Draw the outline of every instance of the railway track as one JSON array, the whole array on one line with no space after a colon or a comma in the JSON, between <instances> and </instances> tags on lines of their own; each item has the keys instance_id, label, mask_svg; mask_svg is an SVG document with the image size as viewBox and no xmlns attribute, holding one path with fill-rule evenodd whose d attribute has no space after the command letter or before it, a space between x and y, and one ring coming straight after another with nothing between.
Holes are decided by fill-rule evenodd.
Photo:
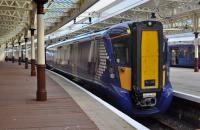
<instances>
[{"instance_id":1,"label":"railway track","mask_svg":"<svg viewBox=\"0 0 200 130\"><path fill-rule=\"evenodd\" d=\"M173 117L166 115L161 115L163 116L155 117L151 117L145 118L135 119L139 122L147 127L152 130L195 130L199 128L187 122L183 121L177 120Z\"/></svg>"},{"instance_id":2,"label":"railway track","mask_svg":"<svg viewBox=\"0 0 200 130\"><path fill-rule=\"evenodd\" d=\"M190 101L174 97L174 99L169 110L164 114L146 118L136 119L137 121L146 126L152 130L199 130L200 128L200 104Z\"/></svg>"},{"instance_id":3,"label":"railway track","mask_svg":"<svg viewBox=\"0 0 200 130\"><path fill-rule=\"evenodd\" d=\"M159 126L159 128L163 129L172 130L176 130L176 127L174 127L164 121L160 120L161 119L154 118L155 124L156 122Z\"/></svg>"},{"instance_id":4,"label":"railway track","mask_svg":"<svg viewBox=\"0 0 200 130\"><path fill-rule=\"evenodd\" d=\"M171 126L171 125L164 121L154 117L150 117L146 118L147 117L143 118L136 118L137 121L144 125L152 130L176 130L176 127Z\"/></svg>"}]
</instances>

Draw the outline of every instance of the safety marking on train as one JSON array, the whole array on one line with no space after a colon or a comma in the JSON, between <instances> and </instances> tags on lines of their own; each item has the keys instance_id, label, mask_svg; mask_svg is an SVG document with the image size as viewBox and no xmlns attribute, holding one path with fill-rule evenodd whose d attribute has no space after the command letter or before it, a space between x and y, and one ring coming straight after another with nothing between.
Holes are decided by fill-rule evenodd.
<instances>
[{"instance_id":1,"label":"safety marking on train","mask_svg":"<svg viewBox=\"0 0 200 130\"><path fill-rule=\"evenodd\" d=\"M102 76L106 69L106 60L108 56L107 52L106 51L104 43L100 42L99 44L98 51L100 52L99 55L99 63L97 71L95 77L96 80L100 80L101 76Z\"/></svg>"}]
</instances>

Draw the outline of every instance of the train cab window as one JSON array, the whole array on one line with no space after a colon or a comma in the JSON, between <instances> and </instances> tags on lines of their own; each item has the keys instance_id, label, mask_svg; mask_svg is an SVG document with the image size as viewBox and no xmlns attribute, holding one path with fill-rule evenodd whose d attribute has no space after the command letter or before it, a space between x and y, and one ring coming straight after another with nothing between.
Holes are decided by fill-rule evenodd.
<instances>
[{"instance_id":1,"label":"train cab window","mask_svg":"<svg viewBox=\"0 0 200 130\"><path fill-rule=\"evenodd\" d=\"M129 34L130 30L129 32L130 29L126 27L122 27L118 28L115 28L110 31L109 35L111 39L113 48L113 52L117 63L121 66L130 66L129 50L130 36L130 32Z\"/></svg>"},{"instance_id":2,"label":"train cab window","mask_svg":"<svg viewBox=\"0 0 200 130\"><path fill-rule=\"evenodd\" d=\"M120 65L124 66L128 66L129 64L129 57L128 44L123 42L114 42L113 45L113 49L116 60L116 62Z\"/></svg>"}]
</instances>

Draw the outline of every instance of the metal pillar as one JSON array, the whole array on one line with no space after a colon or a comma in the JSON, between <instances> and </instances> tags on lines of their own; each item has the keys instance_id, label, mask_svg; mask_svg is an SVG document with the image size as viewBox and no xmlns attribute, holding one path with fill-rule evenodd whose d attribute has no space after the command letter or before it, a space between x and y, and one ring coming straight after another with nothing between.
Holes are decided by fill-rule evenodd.
<instances>
[{"instance_id":1,"label":"metal pillar","mask_svg":"<svg viewBox=\"0 0 200 130\"><path fill-rule=\"evenodd\" d=\"M28 55L27 46L28 38L25 38L25 69L28 69Z\"/></svg>"},{"instance_id":2,"label":"metal pillar","mask_svg":"<svg viewBox=\"0 0 200 130\"><path fill-rule=\"evenodd\" d=\"M44 19L43 21L44 15L44 4L49 0L35 0L35 1L37 4L37 40L38 44L37 49L37 53L38 57L37 62L37 91L36 96L37 94L37 100L40 101L46 101L47 99L46 85L45 70L45 54L44 37Z\"/></svg>"},{"instance_id":3,"label":"metal pillar","mask_svg":"<svg viewBox=\"0 0 200 130\"><path fill-rule=\"evenodd\" d=\"M21 65L21 42L19 42L19 46L18 47L19 51L19 55L18 64Z\"/></svg>"},{"instance_id":4,"label":"metal pillar","mask_svg":"<svg viewBox=\"0 0 200 130\"><path fill-rule=\"evenodd\" d=\"M5 60L7 63L8 59L8 47L6 43L6 50L5 48L6 52Z\"/></svg>"},{"instance_id":5,"label":"metal pillar","mask_svg":"<svg viewBox=\"0 0 200 130\"><path fill-rule=\"evenodd\" d=\"M199 65L198 61L199 63L198 59L199 61L198 56L198 33L199 35L198 30L199 19L196 13L195 15L194 13L193 17L193 21L194 33L195 37L194 41L195 51L195 55L194 62L195 60L194 67L194 72L199 72L199 66L197 65Z\"/></svg>"},{"instance_id":6,"label":"metal pillar","mask_svg":"<svg viewBox=\"0 0 200 130\"><path fill-rule=\"evenodd\" d=\"M12 46L12 63L16 62L15 61L14 54L14 44L12 44L13 48Z\"/></svg>"},{"instance_id":7,"label":"metal pillar","mask_svg":"<svg viewBox=\"0 0 200 130\"><path fill-rule=\"evenodd\" d=\"M35 29L30 29L31 33L31 76L35 76L36 75L35 64L36 60L35 62L35 50L34 37L34 33Z\"/></svg>"},{"instance_id":8,"label":"metal pillar","mask_svg":"<svg viewBox=\"0 0 200 130\"><path fill-rule=\"evenodd\" d=\"M195 36L194 42L195 50L195 61L194 68L194 72L199 72L199 64L198 51L198 35L199 33L198 32L194 32Z\"/></svg>"}]
</instances>

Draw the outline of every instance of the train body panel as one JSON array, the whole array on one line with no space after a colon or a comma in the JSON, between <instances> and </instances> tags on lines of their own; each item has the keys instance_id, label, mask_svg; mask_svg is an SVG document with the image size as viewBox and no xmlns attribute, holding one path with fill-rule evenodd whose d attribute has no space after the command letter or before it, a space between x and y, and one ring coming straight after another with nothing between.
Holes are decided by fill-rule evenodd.
<instances>
[{"instance_id":1,"label":"train body panel","mask_svg":"<svg viewBox=\"0 0 200 130\"><path fill-rule=\"evenodd\" d=\"M113 26L103 31L81 36L76 38L61 42L57 44L48 46L46 50L46 58L47 66L62 73L73 77L79 80L92 84L89 88L93 90L99 94L105 96L109 103L110 103L122 111L132 116L146 116L164 112L168 108L172 98L172 89L169 79L168 81L169 73L169 66L162 58L163 53L167 54L167 52L161 52L163 45L158 44L163 44L162 32L162 28L160 23L152 22L152 26L156 25L152 35L155 39L148 37L144 38L148 41L149 40L158 48L153 50L157 52L153 60L158 61L153 66L156 73L152 70L150 71L149 75L142 80L142 72L137 71L138 75L135 74L133 63L140 57L133 57L134 44L138 44L140 41L135 41L132 37L135 28L132 28L132 22L128 22ZM152 27L147 27L147 22L142 22L140 23L134 23L133 27L139 28L139 25L151 33ZM139 82L145 86L145 90L138 84L134 86L134 76L140 76ZM151 61L146 60L148 64L142 69L145 69ZM147 54L142 56L152 57L145 52ZM153 83L142 83L145 82L151 82L149 81L158 83ZM141 60L140 65L145 64ZM136 36L141 38L141 35ZM146 44L146 49L149 47ZM153 42L157 39L156 43Z\"/></svg>"}]
</instances>

